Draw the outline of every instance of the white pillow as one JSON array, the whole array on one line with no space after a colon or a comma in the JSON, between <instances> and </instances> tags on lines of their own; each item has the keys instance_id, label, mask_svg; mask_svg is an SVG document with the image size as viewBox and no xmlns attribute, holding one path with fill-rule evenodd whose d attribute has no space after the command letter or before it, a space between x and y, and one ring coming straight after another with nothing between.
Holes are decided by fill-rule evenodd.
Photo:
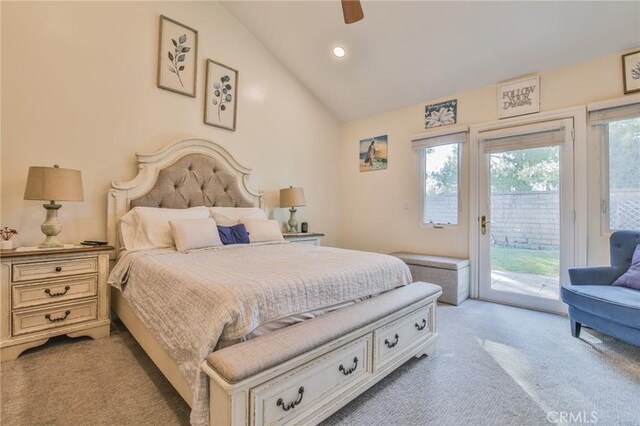
<instances>
[{"instance_id":1,"label":"white pillow","mask_svg":"<svg viewBox=\"0 0 640 426\"><path fill-rule=\"evenodd\" d=\"M169 221L177 250L181 252L186 252L192 250L210 247L222 246L223 244L220 238L215 220L210 217L205 219L178 219Z\"/></svg>"},{"instance_id":2,"label":"white pillow","mask_svg":"<svg viewBox=\"0 0 640 426\"><path fill-rule=\"evenodd\" d=\"M135 209L132 209L122 216L119 221L120 235L122 244L126 250L133 250L135 234L138 226L138 218Z\"/></svg>"},{"instance_id":3,"label":"white pillow","mask_svg":"<svg viewBox=\"0 0 640 426\"><path fill-rule=\"evenodd\" d=\"M174 242L172 232L169 221L179 219L204 219L209 218L209 209L203 206L186 209L175 209L144 207L136 207L121 218L121 233L123 237L123 242L127 250L136 250L169 247L174 246Z\"/></svg>"},{"instance_id":4,"label":"white pillow","mask_svg":"<svg viewBox=\"0 0 640 426\"><path fill-rule=\"evenodd\" d=\"M238 224L240 220L246 218L268 220L266 213L261 208L248 208L226 207L211 207L209 209L213 218L219 226L232 226Z\"/></svg>"},{"instance_id":5,"label":"white pillow","mask_svg":"<svg viewBox=\"0 0 640 426\"><path fill-rule=\"evenodd\" d=\"M258 219L244 218L239 221L239 223L244 224L249 236L250 242L253 243L261 242L284 241L284 238L280 229L280 226L277 220L268 220Z\"/></svg>"}]
</instances>

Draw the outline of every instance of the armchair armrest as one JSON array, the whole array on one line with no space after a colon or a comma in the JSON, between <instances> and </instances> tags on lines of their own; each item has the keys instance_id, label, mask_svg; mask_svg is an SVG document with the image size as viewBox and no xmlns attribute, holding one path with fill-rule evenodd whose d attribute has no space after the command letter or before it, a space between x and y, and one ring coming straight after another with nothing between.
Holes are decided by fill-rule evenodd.
<instances>
[{"instance_id":1,"label":"armchair armrest","mask_svg":"<svg viewBox=\"0 0 640 426\"><path fill-rule=\"evenodd\" d=\"M568 270L569 274L571 285L610 285L620 276L625 272L622 269L617 267L584 267L582 268L572 268Z\"/></svg>"}]
</instances>

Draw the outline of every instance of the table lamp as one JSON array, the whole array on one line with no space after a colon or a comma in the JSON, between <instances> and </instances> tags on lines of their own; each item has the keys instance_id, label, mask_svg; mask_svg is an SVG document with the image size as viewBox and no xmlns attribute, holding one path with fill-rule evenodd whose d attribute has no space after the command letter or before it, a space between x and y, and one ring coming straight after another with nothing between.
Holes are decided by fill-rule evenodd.
<instances>
[{"instance_id":1,"label":"table lamp","mask_svg":"<svg viewBox=\"0 0 640 426\"><path fill-rule=\"evenodd\" d=\"M297 187L288 187L280 190L280 207L290 207L290 217L288 223L288 232L298 232L298 223L295 214L298 210L295 207L305 206L305 200L303 188Z\"/></svg>"},{"instance_id":2,"label":"table lamp","mask_svg":"<svg viewBox=\"0 0 640 426\"><path fill-rule=\"evenodd\" d=\"M60 168L57 164L52 167L30 167L29 169L24 197L24 200L49 200L49 204L42 204L46 211L46 220L41 226L42 231L46 236L45 240L39 245L39 248L50 248L63 247L64 245L58 241L57 236L61 231L62 227L58 220L57 211L62 207L53 200L62 201L83 201L83 189L82 185L81 172L78 170Z\"/></svg>"}]
</instances>

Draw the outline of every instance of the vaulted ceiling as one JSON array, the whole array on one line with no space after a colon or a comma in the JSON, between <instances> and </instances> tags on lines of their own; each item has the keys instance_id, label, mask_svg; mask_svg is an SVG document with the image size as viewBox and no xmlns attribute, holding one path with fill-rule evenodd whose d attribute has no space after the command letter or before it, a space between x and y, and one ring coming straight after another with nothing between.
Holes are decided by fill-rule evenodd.
<instances>
[{"instance_id":1,"label":"vaulted ceiling","mask_svg":"<svg viewBox=\"0 0 640 426\"><path fill-rule=\"evenodd\" d=\"M341 120L347 121L480 87L518 76L565 66L640 45L640 2L471 2L363 1L365 20L349 25L343 23L340 0L325 1L244 1L222 2L225 7L247 28L304 84ZM345 47L348 55L340 60L332 56L331 50L336 44Z\"/></svg>"}]
</instances>

